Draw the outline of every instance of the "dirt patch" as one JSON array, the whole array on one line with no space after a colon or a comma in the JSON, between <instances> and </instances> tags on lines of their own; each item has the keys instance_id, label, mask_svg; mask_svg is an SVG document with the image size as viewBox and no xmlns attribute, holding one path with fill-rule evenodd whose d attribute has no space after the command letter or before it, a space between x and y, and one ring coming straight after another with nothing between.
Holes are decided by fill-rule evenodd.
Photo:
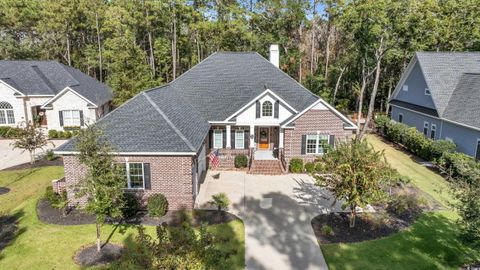
<instances>
[{"instance_id":1,"label":"dirt patch","mask_svg":"<svg viewBox=\"0 0 480 270\"><path fill-rule=\"evenodd\" d=\"M14 170L28 169L41 167L50 166L63 166L63 161L62 157L59 157L54 160L49 161L44 159L38 160L33 164L27 163L16 165L8 168L2 169L7 171Z\"/></svg>"},{"instance_id":2,"label":"dirt patch","mask_svg":"<svg viewBox=\"0 0 480 270\"><path fill-rule=\"evenodd\" d=\"M394 217L385 213L361 213L357 214L355 227L351 228L349 226L349 213L332 213L316 216L311 222L315 234L318 240L321 244L340 243L348 243L359 242L376 239L387 236L402 230L410 226L415 221L411 220L409 221ZM323 226L328 226L332 229L331 233L325 233L325 227L322 231Z\"/></svg>"},{"instance_id":3,"label":"dirt patch","mask_svg":"<svg viewBox=\"0 0 480 270\"><path fill-rule=\"evenodd\" d=\"M0 195L2 195L6 194L10 192L10 188L4 187L0 187Z\"/></svg>"},{"instance_id":4,"label":"dirt patch","mask_svg":"<svg viewBox=\"0 0 480 270\"><path fill-rule=\"evenodd\" d=\"M119 259L122 255L124 248L118 245L107 243L102 248L100 252L97 252L97 248L96 245L86 246L88 247L83 247L75 254L74 258L75 262L81 266L88 266L101 265L109 263Z\"/></svg>"},{"instance_id":5,"label":"dirt patch","mask_svg":"<svg viewBox=\"0 0 480 270\"><path fill-rule=\"evenodd\" d=\"M165 223L171 226L179 226L183 221L188 220L192 226L198 226L203 223L209 225L227 223L236 220L241 220L236 216L225 211L207 210L178 210L176 211L170 211L164 216L160 218L149 217L145 212L140 212L134 217L124 220L112 220L108 223L137 224L156 226ZM61 225L72 225L93 224L96 218L92 215L87 214L78 209L69 210L65 216L62 210L52 207L49 202L43 199L40 199L37 204L37 214L40 220L45 223Z\"/></svg>"}]
</instances>

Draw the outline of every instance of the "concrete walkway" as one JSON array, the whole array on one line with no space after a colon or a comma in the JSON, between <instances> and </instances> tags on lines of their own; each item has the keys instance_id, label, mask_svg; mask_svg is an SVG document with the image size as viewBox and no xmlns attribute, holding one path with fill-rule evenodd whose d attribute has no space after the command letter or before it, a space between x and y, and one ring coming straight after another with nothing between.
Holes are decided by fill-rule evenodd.
<instances>
[{"instance_id":1,"label":"concrete walkway","mask_svg":"<svg viewBox=\"0 0 480 270\"><path fill-rule=\"evenodd\" d=\"M209 171L205 181L202 185L197 200L197 206L203 208L212 195L221 192L227 193L232 203L232 207L228 210L243 219L245 225L246 263L246 269L328 269L325 261L311 226L311 221L316 215L334 210L339 212L340 206L331 207L332 201L328 193L313 184L313 180L310 176L292 174L288 175L274 176L248 175L242 172L215 172Z\"/></svg>"},{"instance_id":2,"label":"concrete walkway","mask_svg":"<svg viewBox=\"0 0 480 270\"><path fill-rule=\"evenodd\" d=\"M13 166L30 162L30 156L28 151L23 151L20 149L13 149L12 142L13 144L14 140L5 140L1 139L0 142L0 170L11 167ZM42 149L37 149L36 154L37 158L43 156L46 151L57 147L61 145L67 141L65 140L52 140L53 145L50 143Z\"/></svg>"}]
</instances>

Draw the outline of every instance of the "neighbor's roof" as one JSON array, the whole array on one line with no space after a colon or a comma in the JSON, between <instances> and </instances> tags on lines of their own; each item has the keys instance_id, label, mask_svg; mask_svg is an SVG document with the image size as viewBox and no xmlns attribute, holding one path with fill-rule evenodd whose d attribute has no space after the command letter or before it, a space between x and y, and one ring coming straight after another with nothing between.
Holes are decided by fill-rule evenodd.
<instances>
[{"instance_id":1,"label":"neighbor's roof","mask_svg":"<svg viewBox=\"0 0 480 270\"><path fill-rule=\"evenodd\" d=\"M76 69L59 63L55 61L10 61L2 60L0 63L0 79L26 96L37 95L54 96L67 87L69 87L96 105L101 105L109 101L112 96L112 92L110 88L104 84Z\"/></svg>"},{"instance_id":2,"label":"neighbor's roof","mask_svg":"<svg viewBox=\"0 0 480 270\"><path fill-rule=\"evenodd\" d=\"M116 109L96 123L103 129L104 135L112 145L115 152L126 153L170 153L175 152L188 153L197 152L210 128L209 123L205 120L169 86L165 86L142 92ZM56 152L68 152L75 151L75 140L73 139L56 149Z\"/></svg>"},{"instance_id":3,"label":"neighbor's roof","mask_svg":"<svg viewBox=\"0 0 480 270\"><path fill-rule=\"evenodd\" d=\"M283 99L297 111L301 111L316 101L319 98L256 52L216 52L186 72L171 83L172 87L209 121L223 121L267 89L269 89Z\"/></svg>"}]
</instances>

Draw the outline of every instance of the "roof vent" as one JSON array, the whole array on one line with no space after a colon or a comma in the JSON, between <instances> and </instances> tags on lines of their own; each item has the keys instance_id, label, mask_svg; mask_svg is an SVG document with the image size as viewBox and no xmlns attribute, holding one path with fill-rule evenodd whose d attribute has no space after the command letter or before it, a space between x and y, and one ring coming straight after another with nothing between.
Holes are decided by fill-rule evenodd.
<instances>
[{"instance_id":1,"label":"roof vent","mask_svg":"<svg viewBox=\"0 0 480 270\"><path fill-rule=\"evenodd\" d=\"M274 44L270 45L270 62L275 66L278 68L279 68L279 48L278 44Z\"/></svg>"}]
</instances>

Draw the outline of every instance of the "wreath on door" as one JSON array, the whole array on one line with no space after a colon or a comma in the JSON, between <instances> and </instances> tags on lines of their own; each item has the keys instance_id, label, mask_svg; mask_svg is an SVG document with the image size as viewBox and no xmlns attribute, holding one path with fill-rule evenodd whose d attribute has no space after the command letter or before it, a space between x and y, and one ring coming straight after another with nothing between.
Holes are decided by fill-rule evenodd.
<instances>
[{"instance_id":1,"label":"wreath on door","mask_svg":"<svg viewBox=\"0 0 480 270\"><path fill-rule=\"evenodd\" d=\"M263 130L263 131L260 132L261 137L262 136L266 136L267 134L267 132Z\"/></svg>"}]
</instances>

